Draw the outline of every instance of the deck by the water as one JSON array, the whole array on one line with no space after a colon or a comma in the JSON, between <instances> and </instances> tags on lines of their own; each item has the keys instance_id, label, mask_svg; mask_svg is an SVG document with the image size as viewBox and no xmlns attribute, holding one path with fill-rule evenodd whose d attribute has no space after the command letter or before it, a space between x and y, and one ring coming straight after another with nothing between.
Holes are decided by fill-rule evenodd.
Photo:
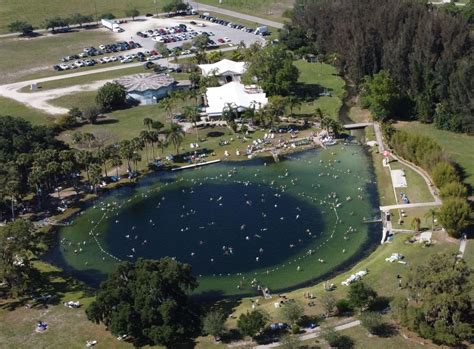
<instances>
[{"instance_id":1,"label":"deck by the water","mask_svg":"<svg viewBox=\"0 0 474 349\"><path fill-rule=\"evenodd\" d=\"M171 171L176 171L193 168L212 164L217 163L221 161L220 159L216 159L218 160L213 160L205 162L193 164L183 166L171 169L173 170Z\"/></svg>"}]
</instances>

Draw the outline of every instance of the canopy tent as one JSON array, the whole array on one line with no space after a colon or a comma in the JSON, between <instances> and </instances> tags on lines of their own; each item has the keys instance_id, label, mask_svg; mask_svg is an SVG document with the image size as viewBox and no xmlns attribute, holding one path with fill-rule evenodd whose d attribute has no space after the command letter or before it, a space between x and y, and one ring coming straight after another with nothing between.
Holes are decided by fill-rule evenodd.
<instances>
[{"instance_id":1,"label":"canopy tent","mask_svg":"<svg viewBox=\"0 0 474 349\"><path fill-rule=\"evenodd\" d=\"M219 87L209 87L206 92L207 105L206 112L210 117L222 115L223 111L229 104L236 108L241 112L250 107L254 106L257 110L268 104L268 99L263 91L259 88L255 86L245 86L239 82L234 81Z\"/></svg>"},{"instance_id":2,"label":"canopy tent","mask_svg":"<svg viewBox=\"0 0 474 349\"><path fill-rule=\"evenodd\" d=\"M203 64L199 65L203 76L216 75L216 76L229 75L241 75L246 72L245 62L236 62L226 59L220 61L212 64Z\"/></svg>"}]
</instances>

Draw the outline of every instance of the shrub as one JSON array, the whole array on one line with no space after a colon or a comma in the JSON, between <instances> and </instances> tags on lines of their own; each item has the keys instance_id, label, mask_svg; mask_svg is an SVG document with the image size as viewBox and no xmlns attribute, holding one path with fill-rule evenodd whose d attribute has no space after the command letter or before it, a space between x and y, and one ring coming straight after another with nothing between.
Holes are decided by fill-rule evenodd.
<instances>
[{"instance_id":1,"label":"shrub","mask_svg":"<svg viewBox=\"0 0 474 349\"><path fill-rule=\"evenodd\" d=\"M441 188L445 185L452 182L459 182L459 177L454 167L450 163L446 162L439 162L432 168L431 173L434 182L437 187Z\"/></svg>"},{"instance_id":2,"label":"shrub","mask_svg":"<svg viewBox=\"0 0 474 349\"><path fill-rule=\"evenodd\" d=\"M444 199L452 197L456 197L466 199L468 195L467 190L467 189L462 183L458 182L451 182L444 185L444 186L440 188L440 196Z\"/></svg>"},{"instance_id":3,"label":"shrub","mask_svg":"<svg viewBox=\"0 0 474 349\"><path fill-rule=\"evenodd\" d=\"M471 209L469 205L465 199L459 198L453 197L455 198L449 198L444 201L438 213L438 218L441 225L445 228L449 235L455 237L459 237L463 229L465 229L469 225L470 221Z\"/></svg>"},{"instance_id":4,"label":"shrub","mask_svg":"<svg viewBox=\"0 0 474 349\"><path fill-rule=\"evenodd\" d=\"M353 310L352 306L351 305L347 299L341 299L337 301L335 305L337 312L338 315L342 315L347 313L351 313Z\"/></svg>"}]
</instances>

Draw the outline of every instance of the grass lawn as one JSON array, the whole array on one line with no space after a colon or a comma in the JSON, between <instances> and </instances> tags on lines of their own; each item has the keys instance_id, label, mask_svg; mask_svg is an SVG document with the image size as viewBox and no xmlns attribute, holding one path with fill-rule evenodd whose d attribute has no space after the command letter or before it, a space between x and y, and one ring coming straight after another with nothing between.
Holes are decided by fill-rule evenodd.
<instances>
[{"instance_id":1,"label":"grass lawn","mask_svg":"<svg viewBox=\"0 0 474 349\"><path fill-rule=\"evenodd\" d=\"M206 4L239 12L280 22L284 22L283 13L286 9L292 8L295 0L262 0L258 1L250 0L232 0L222 1L221 5L218 0L203 0L199 2Z\"/></svg>"},{"instance_id":2,"label":"grass lawn","mask_svg":"<svg viewBox=\"0 0 474 349\"><path fill-rule=\"evenodd\" d=\"M58 98L50 100L50 104L69 109L73 107L78 107L81 109L87 106L94 105L95 103L95 97L97 93L96 91L83 91L85 92L80 92L73 94L68 94Z\"/></svg>"},{"instance_id":3,"label":"grass lawn","mask_svg":"<svg viewBox=\"0 0 474 349\"><path fill-rule=\"evenodd\" d=\"M0 97L0 115L8 115L16 117L20 117L30 122L35 125L39 125L50 124L54 122L54 118L50 114L44 113L40 110L32 108L29 108L23 104L12 99Z\"/></svg>"},{"instance_id":4,"label":"grass lawn","mask_svg":"<svg viewBox=\"0 0 474 349\"><path fill-rule=\"evenodd\" d=\"M373 161L374 169L376 177L378 191L379 193L380 205L384 206L387 205L392 205L396 203L392 187L391 177L388 169L382 165L382 161L383 157L378 151L376 147L371 149L371 153Z\"/></svg>"},{"instance_id":5,"label":"grass lawn","mask_svg":"<svg viewBox=\"0 0 474 349\"><path fill-rule=\"evenodd\" d=\"M60 88L90 83L95 81L111 79L118 78L123 76L128 75L139 73L151 73L154 71L146 70L141 66L136 67L131 67L118 70L114 70L90 75L86 75L65 79L44 82L40 84L38 91L42 91L56 88ZM20 92L33 93L28 85L19 90Z\"/></svg>"},{"instance_id":6,"label":"grass lawn","mask_svg":"<svg viewBox=\"0 0 474 349\"><path fill-rule=\"evenodd\" d=\"M110 43L114 42L112 34L105 29L98 29L96 30L80 31L62 34L52 35L47 35L34 38L4 38L0 39L0 84L8 83L47 76L59 73L53 71L52 65L59 63L61 58L65 56L82 52L84 47L92 46L96 46L102 43ZM60 72L64 74L70 73L70 71Z\"/></svg>"},{"instance_id":7,"label":"grass lawn","mask_svg":"<svg viewBox=\"0 0 474 349\"><path fill-rule=\"evenodd\" d=\"M428 213L431 208L439 209L438 205L432 207L423 207L404 209L405 217L402 217L402 221L399 225L399 220L400 210L391 210L390 213L391 213L392 227L396 229L406 229L411 230L414 228L411 226L413 218L417 217L421 219L420 230L432 230L432 224L431 217L427 217ZM436 223L435 228L436 230Z\"/></svg>"},{"instance_id":8,"label":"grass lawn","mask_svg":"<svg viewBox=\"0 0 474 349\"><path fill-rule=\"evenodd\" d=\"M324 114L336 119L338 118L339 109L341 108L343 99L345 92L345 82L337 73L335 68L330 65L322 63L309 63L303 60L299 60L294 63L299 70L300 74L298 81L300 85L298 93L302 96L305 96L305 100L300 109L294 110L299 114L313 114L317 108L320 108ZM325 91L329 92L331 96L319 96L319 93Z\"/></svg>"},{"instance_id":9,"label":"grass lawn","mask_svg":"<svg viewBox=\"0 0 474 349\"><path fill-rule=\"evenodd\" d=\"M429 202L434 200L424 179L416 172L410 168L402 164L397 161L391 161L390 164L392 170L401 169L405 171L406 178L407 182L407 188L396 188L397 195L399 199L401 198L400 193L405 193L408 197L412 203L423 202Z\"/></svg>"},{"instance_id":10,"label":"grass lawn","mask_svg":"<svg viewBox=\"0 0 474 349\"><path fill-rule=\"evenodd\" d=\"M153 1L147 0L102 0L98 1L90 0L74 0L64 1L52 0L30 1L25 1L3 0L0 9L0 32L8 33L8 24L16 20L22 20L27 21L37 27L42 27L42 24L46 18L56 16L67 17L76 12L88 15L99 15L110 12L119 18L125 16L125 10L131 7L138 9L141 14L149 12L156 13L156 10L161 11L161 8L167 1L159 1L156 6Z\"/></svg>"},{"instance_id":11,"label":"grass lawn","mask_svg":"<svg viewBox=\"0 0 474 349\"><path fill-rule=\"evenodd\" d=\"M421 135L428 136L436 140L450 158L460 165L465 174L464 181L472 187L474 187L474 137L466 134L460 134L442 130L436 129L434 125L424 124L417 122L398 122L395 126L403 129L408 132L412 132Z\"/></svg>"}]
</instances>

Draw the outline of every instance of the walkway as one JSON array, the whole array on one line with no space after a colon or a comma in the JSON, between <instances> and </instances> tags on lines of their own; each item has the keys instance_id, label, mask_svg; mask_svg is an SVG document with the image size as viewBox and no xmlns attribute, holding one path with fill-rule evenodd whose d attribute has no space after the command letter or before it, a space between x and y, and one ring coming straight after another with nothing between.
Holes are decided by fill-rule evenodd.
<instances>
[{"instance_id":1,"label":"walkway","mask_svg":"<svg viewBox=\"0 0 474 349\"><path fill-rule=\"evenodd\" d=\"M349 130L351 129L355 129L364 128L373 125L373 123L371 122L365 122L367 123L362 123L344 124L343 126L344 128Z\"/></svg>"},{"instance_id":2,"label":"walkway","mask_svg":"<svg viewBox=\"0 0 474 349\"><path fill-rule=\"evenodd\" d=\"M315 328L317 329L312 330L312 332L298 337L300 341L303 341L316 338L320 336L322 332L320 327ZM335 326L334 329L336 331L340 331L348 329L360 325L360 321L359 320L355 320L350 322ZM273 348L281 346L283 344L280 342L274 342L274 343L263 345L259 345L254 347L254 349L260 349Z\"/></svg>"},{"instance_id":3,"label":"walkway","mask_svg":"<svg viewBox=\"0 0 474 349\"><path fill-rule=\"evenodd\" d=\"M398 209L405 209L421 207L440 206L442 203L439 201L435 201L433 202L414 203L408 204L401 204L384 206L380 206L380 210L382 211L386 211Z\"/></svg>"},{"instance_id":4,"label":"walkway","mask_svg":"<svg viewBox=\"0 0 474 349\"><path fill-rule=\"evenodd\" d=\"M459 255L462 259L463 258L467 244L467 239L463 238L461 238L461 240L459 250Z\"/></svg>"},{"instance_id":5,"label":"walkway","mask_svg":"<svg viewBox=\"0 0 474 349\"><path fill-rule=\"evenodd\" d=\"M280 29L283 28L283 23L273 21L250 15L245 14L238 12L217 7L192 1L187 2L195 9L200 12L207 10L213 12L220 13L229 16L243 19L244 20L260 23L269 26Z\"/></svg>"},{"instance_id":6,"label":"walkway","mask_svg":"<svg viewBox=\"0 0 474 349\"><path fill-rule=\"evenodd\" d=\"M374 130L377 142L378 143L379 153L383 153L385 149L384 146L382 134L381 130L380 125L378 122L374 122L373 125L374 126Z\"/></svg>"}]
</instances>

